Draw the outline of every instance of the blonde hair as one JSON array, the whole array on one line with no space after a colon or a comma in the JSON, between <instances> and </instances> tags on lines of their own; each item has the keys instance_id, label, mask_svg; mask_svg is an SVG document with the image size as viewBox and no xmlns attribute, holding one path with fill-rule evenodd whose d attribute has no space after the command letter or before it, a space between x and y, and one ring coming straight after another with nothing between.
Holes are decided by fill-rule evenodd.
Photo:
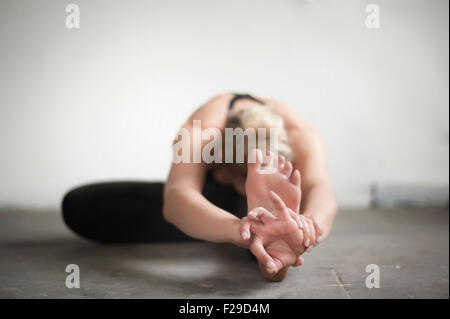
<instances>
[{"instance_id":1,"label":"blonde hair","mask_svg":"<svg viewBox=\"0 0 450 319\"><path fill-rule=\"evenodd\" d=\"M265 149L279 154L284 156L287 160L292 161L294 158L292 149L289 142L289 138L286 130L283 118L273 111L272 107L268 105L262 105L260 106L256 106L230 114L227 118L225 128L231 128L233 129L240 128L244 131L249 128L255 130L257 141L258 139L258 129L261 128L265 129L266 133ZM219 165L226 167L232 176L240 175L246 179L247 171L248 154L250 150L248 146L247 136L243 145L236 145L236 143L233 139L233 148L235 151L237 147L244 147L244 163L238 163L235 161L232 163L223 163ZM276 150L270 148L270 131L271 127L277 129L278 144ZM225 145L224 141L221 145Z\"/></svg>"}]
</instances>

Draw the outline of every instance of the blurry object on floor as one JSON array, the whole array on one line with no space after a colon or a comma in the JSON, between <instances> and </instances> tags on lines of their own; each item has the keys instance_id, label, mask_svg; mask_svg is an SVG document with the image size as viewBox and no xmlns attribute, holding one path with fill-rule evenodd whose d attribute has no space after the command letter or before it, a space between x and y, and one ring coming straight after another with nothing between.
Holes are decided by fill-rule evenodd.
<instances>
[{"instance_id":1,"label":"blurry object on floor","mask_svg":"<svg viewBox=\"0 0 450 319\"><path fill-rule=\"evenodd\" d=\"M405 184L399 183L373 183L371 186L371 208L419 208L430 207L449 208L449 192L448 185Z\"/></svg>"}]
</instances>

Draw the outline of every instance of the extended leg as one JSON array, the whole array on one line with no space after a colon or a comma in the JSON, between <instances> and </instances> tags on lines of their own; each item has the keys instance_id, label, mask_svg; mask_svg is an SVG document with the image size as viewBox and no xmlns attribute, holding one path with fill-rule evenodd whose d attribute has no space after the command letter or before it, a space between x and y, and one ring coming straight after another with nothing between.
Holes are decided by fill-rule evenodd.
<instances>
[{"instance_id":1,"label":"extended leg","mask_svg":"<svg viewBox=\"0 0 450 319\"><path fill-rule=\"evenodd\" d=\"M83 186L70 191L63 199L62 210L64 220L68 227L78 234L89 239L105 243L127 243L150 242L189 241L194 240L164 220L162 213L164 183L126 182L115 182L113 183L102 183Z\"/></svg>"}]
</instances>

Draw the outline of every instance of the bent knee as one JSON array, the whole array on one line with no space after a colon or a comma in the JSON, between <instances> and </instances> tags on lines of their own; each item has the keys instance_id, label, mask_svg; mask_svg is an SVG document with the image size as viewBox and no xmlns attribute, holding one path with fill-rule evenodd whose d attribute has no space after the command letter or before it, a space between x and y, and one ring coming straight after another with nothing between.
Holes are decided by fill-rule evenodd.
<instances>
[{"instance_id":1,"label":"bent knee","mask_svg":"<svg viewBox=\"0 0 450 319\"><path fill-rule=\"evenodd\" d=\"M77 189L74 189L65 194L62 200L61 210L62 214L63 220L67 227L76 232L77 232L77 221L79 218L79 212L77 208L79 202L77 199Z\"/></svg>"}]
</instances>

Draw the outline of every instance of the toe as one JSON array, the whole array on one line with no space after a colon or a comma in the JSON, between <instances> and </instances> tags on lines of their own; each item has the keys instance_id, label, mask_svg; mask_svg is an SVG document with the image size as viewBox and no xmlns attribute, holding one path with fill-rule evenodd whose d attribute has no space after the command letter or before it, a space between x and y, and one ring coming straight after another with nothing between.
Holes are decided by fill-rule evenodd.
<instances>
[{"instance_id":1,"label":"toe","mask_svg":"<svg viewBox=\"0 0 450 319\"><path fill-rule=\"evenodd\" d=\"M268 151L266 155L266 159L265 166L269 167L273 166L274 158L274 153L270 151Z\"/></svg>"},{"instance_id":2,"label":"toe","mask_svg":"<svg viewBox=\"0 0 450 319\"><path fill-rule=\"evenodd\" d=\"M253 149L249 154L248 163L248 170L251 171L258 171L261 167L263 160L263 156L261 150L257 149Z\"/></svg>"},{"instance_id":3,"label":"toe","mask_svg":"<svg viewBox=\"0 0 450 319\"><path fill-rule=\"evenodd\" d=\"M291 162L289 161L287 161L282 172L282 173L288 177L290 177L290 176L292 172L293 166Z\"/></svg>"},{"instance_id":4,"label":"toe","mask_svg":"<svg viewBox=\"0 0 450 319\"><path fill-rule=\"evenodd\" d=\"M292 175L291 182L292 184L296 186L300 186L301 180L301 178L300 173L298 169L296 169Z\"/></svg>"},{"instance_id":5,"label":"toe","mask_svg":"<svg viewBox=\"0 0 450 319\"><path fill-rule=\"evenodd\" d=\"M281 173L282 172L285 166L286 161L284 156L283 155L279 155L278 158L278 169Z\"/></svg>"}]
</instances>

